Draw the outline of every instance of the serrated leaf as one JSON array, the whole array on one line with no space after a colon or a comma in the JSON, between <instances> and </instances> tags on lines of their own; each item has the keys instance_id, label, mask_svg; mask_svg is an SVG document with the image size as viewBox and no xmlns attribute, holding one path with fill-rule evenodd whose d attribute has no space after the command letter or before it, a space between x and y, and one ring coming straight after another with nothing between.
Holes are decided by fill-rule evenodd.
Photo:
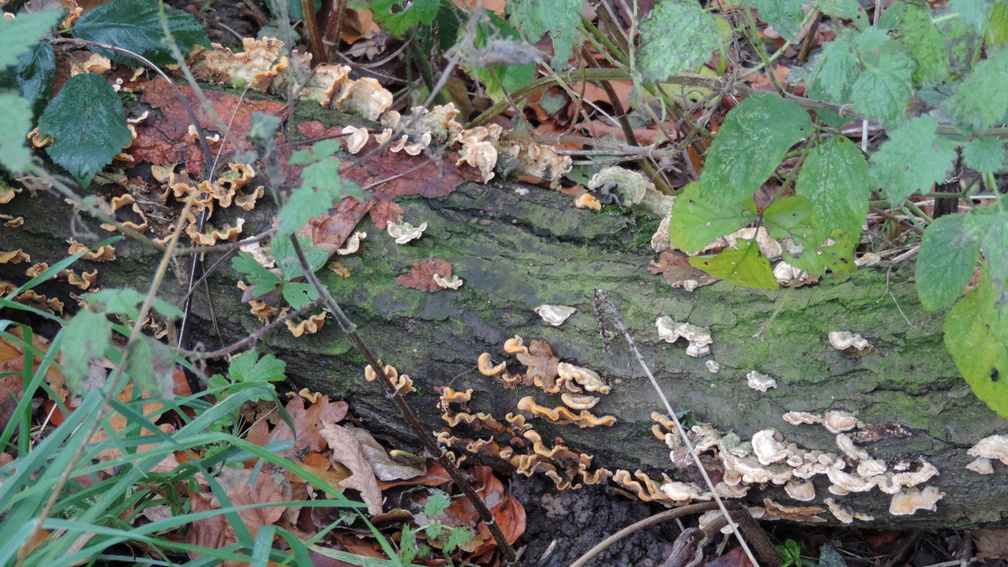
<instances>
[{"instance_id":1,"label":"serrated leaf","mask_svg":"<svg viewBox=\"0 0 1008 567\"><path fill-rule=\"evenodd\" d=\"M918 86L929 83L940 81L947 74L948 58L942 35L932 23L931 11L916 4L909 4L904 15L901 30L904 44L911 55L917 62L917 67L913 74L914 83Z\"/></svg>"},{"instance_id":2,"label":"serrated leaf","mask_svg":"<svg viewBox=\"0 0 1008 567\"><path fill-rule=\"evenodd\" d=\"M769 262L762 254L755 242L751 240L738 240L734 248L728 248L716 255L690 258L689 262L692 266L737 286L774 290L778 289L778 285Z\"/></svg>"},{"instance_id":3,"label":"serrated leaf","mask_svg":"<svg viewBox=\"0 0 1008 567\"><path fill-rule=\"evenodd\" d=\"M447 509L451 503L450 499L443 491L437 490L432 490L424 505L424 513L428 518L432 518L442 514Z\"/></svg>"},{"instance_id":4,"label":"serrated leaf","mask_svg":"<svg viewBox=\"0 0 1008 567\"><path fill-rule=\"evenodd\" d=\"M859 234L866 217L871 190L868 174L868 163L858 148L847 137L837 136L813 148L806 159L795 185L795 193L810 199L815 215L816 221L821 227L840 228Z\"/></svg>"},{"instance_id":5,"label":"serrated leaf","mask_svg":"<svg viewBox=\"0 0 1008 567\"><path fill-rule=\"evenodd\" d=\"M728 112L709 150L700 180L709 193L703 198L715 200L719 204L734 208L755 192L777 168L788 149L808 135L811 128L811 122L808 112L795 103L773 95L752 95Z\"/></svg>"},{"instance_id":6,"label":"serrated leaf","mask_svg":"<svg viewBox=\"0 0 1008 567\"><path fill-rule=\"evenodd\" d=\"M393 10L394 6L404 4L399 0L375 0L371 2L370 8L375 21L383 24L384 29L400 38L417 25L430 25L434 20L440 5L440 0L416 0L406 3L407 7L402 10Z\"/></svg>"},{"instance_id":7,"label":"serrated leaf","mask_svg":"<svg viewBox=\"0 0 1008 567\"><path fill-rule=\"evenodd\" d=\"M951 114L962 123L976 130L988 128L1002 121L1008 111L1008 90L1005 86L1008 75L1008 50L1001 50L990 54L989 58L976 64L971 74L961 83L956 91L947 101L947 107Z\"/></svg>"},{"instance_id":8,"label":"serrated leaf","mask_svg":"<svg viewBox=\"0 0 1008 567\"><path fill-rule=\"evenodd\" d=\"M943 182L951 169L956 155L954 151L946 146L936 135L937 120L930 116L921 116L911 120L889 133L890 138L872 155L869 173L884 193L892 206L897 208L912 192L929 190L934 183Z\"/></svg>"},{"instance_id":9,"label":"serrated leaf","mask_svg":"<svg viewBox=\"0 0 1008 567\"><path fill-rule=\"evenodd\" d=\"M0 18L0 70L18 63L19 57L42 39L51 28L58 24L62 17L63 10L49 10L35 13L21 13L14 19Z\"/></svg>"},{"instance_id":10,"label":"serrated leaf","mask_svg":"<svg viewBox=\"0 0 1008 567\"><path fill-rule=\"evenodd\" d=\"M817 67L809 84L809 96L836 102L844 103L850 100L852 86L855 80L857 71L857 58L854 53L852 42L843 35L826 44L824 48Z\"/></svg>"},{"instance_id":11,"label":"serrated leaf","mask_svg":"<svg viewBox=\"0 0 1008 567\"><path fill-rule=\"evenodd\" d=\"M989 46L993 48L999 48L1008 43L1008 3L1003 1L993 4L988 22L986 36Z\"/></svg>"},{"instance_id":12,"label":"serrated leaf","mask_svg":"<svg viewBox=\"0 0 1008 567\"><path fill-rule=\"evenodd\" d=\"M756 212L752 198L733 207L726 206L711 197L711 191L703 189L700 182L695 182L686 186L676 199L669 231L672 244L681 250L692 253L700 250L720 236L731 233L749 223Z\"/></svg>"},{"instance_id":13,"label":"serrated leaf","mask_svg":"<svg viewBox=\"0 0 1008 567\"><path fill-rule=\"evenodd\" d=\"M4 70L0 70L0 89L8 89L17 90L25 98L29 100L32 106L32 116L36 116L42 111L51 91L55 70L55 57L52 46L46 42L41 42L17 58L17 65Z\"/></svg>"},{"instance_id":14,"label":"serrated leaf","mask_svg":"<svg viewBox=\"0 0 1008 567\"><path fill-rule=\"evenodd\" d=\"M1008 302L997 303L1001 293L985 275L977 288L971 291L954 306L946 318L944 326L944 341L956 364L957 368L976 396L1002 417L1008 419L1008 380L993 378L992 373L997 370L999 376L1005 376L1008 371L1008 341L1005 336L1008 331Z\"/></svg>"},{"instance_id":15,"label":"serrated leaf","mask_svg":"<svg viewBox=\"0 0 1008 567\"><path fill-rule=\"evenodd\" d=\"M582 0L510 0L506 6L513 23L526 34L531 43L536 43L543 34L548 33L553 43L554 55L551 60L551 67L556 71L565 70L578 40L580 25L580 18L583 8Z\"/></svg>"},{"instance_id":16,"label":"serrated leaf","mask_svg":"<svg viewBox=\"0 0 1008 567\"><path fill-rule=\"evenodd\" d=\"M1006 157L1006 144L996 137L978 137L969 141L963 149L963 155L966 165L971 168L983 173L993 173L1002 171Z\"/></svg>"},{"instance_id":17,"label":"serrated leaf","mask_svg":"<svg viewBox=\"0 0 1008 567\"><path fill-rule=\"evenodd\" d=\"M258 263L251 254L244 252L240 252L236 257L232 259L232 267L241 274L254 286L252 294L257 297L273 291L279 285L284 282L281 278Z\"/></svg>"},{"instance_id":18,"label":"serrated leaf","mask_svg":"<svg viewBox=\"0 0 1008 567\"><path fill-rule=\"evenodd\" d=\"M281 270L285 280L290 281L305 275L297 256L290 238L280 239L273 238L271 248L276 264ZM330 256L323 248L312 246L310 237L298 237L303 252L313 272L321 268Z\"/></svg>"},{"instance_id":19,"label":"serrated leaf","mask_svg":"<svg viewBox=\"0 0 1008 567\"><path fill-rule=\"evenodd\" d=\"M921 303L925 310L932 311L949 306L961 295L974 271L980 249L980 241L977 234L972 234L965 223L967 214L952 214L939 217L927 227L923 235L915 267L915 283Z\"/></svg>"},{"instance_id":20,"label":"serrated leaf","mask_svg":"<svg viewBox=\"0 0 1008 567\"><path fill-rule=\"evenodd\" d=\"M798 40L797 35L801 28L805 15L803 7L804 0L746 0L746 4L758 10L760 19L770 24L786 40L795 44Z\"/></svg>"},{"instance_id":21,"label":"serrated leaf","mask_svg":"<svg viewBox=\"0 0 1008 567\"><path fill-rule=\"evenodd\" d=\"M88 302L93 306L97 307L108 313L120 314L132 319L136 319L139 315L138 304L142 302L144 297L140 292L132 288L108 288L89 294L87 297Z\"/></svg>"},{"instance_id":22,"label":"serrated leaf","mask_svg":"<svg viewBox=\"0 0 1008 567\"><path fill-rule=\"evenodd\" d=\"M488 96L495 102L506 100L510 93L517 89L530 83L536 76L536 64L475 66L467 63L463 65L467 72L482 83ZM487 22L478 24L475 44L477 48L485 48L488 38L496 37L505 40L522 41L520 33L506 21L492 12L486 12Z\"/></svg>"},{"instance_id":23,"label":"serrated leaf","mask_svg":"<svg viewBox=\"0 0 1008 567\"><path fill-rule=\"evenodd\" d=\"M0 166L14 173L21 173L31 164L31 153L27 146L26 141L27 134L32 128L30 103L26 98L10 93L0 93L0 132L4 133L0 138Z\"/></svg>"},{"instance_id":24,"label":"serrated leaf","mask_svg":"<svg viewBox=\"0 0 1008 567\"><path fill-rule=\"evenodd\" d=\"M105 349L109 346L112 333L112 323L106 319L104 314L82 309L66 324L62 332L61 361L61 368L71 391L75 393L81 393L83 382L88 374L89 361L93 358L103 358Z\"/></svg>"},{"instance_id":25,"label":"serrated leaf","mask_svg":"<svg viewBox=\"0 0 1008 567\"><path fill-rule=\"evenodd\" d=\"M1008 302L1008 212L991 206L974 210L968 217L969 224L984 233L981 242L981 251L987 262L988 270L993 286L1000 290L999 303ZM1008 328L1003 330L1008 334Z\"/></svg>"},{"instance_id":26,"label":"serrated leaf","mask_svg":"<svg viewBox=\"0 0 1008 567\"><path fill-rule=\"evenodd\" d=\"M305 179L306 184L293 190L282 206L278 214L280 221L275 239L286 239L312 218L326 214L335 202L329 191L318 190L307 184L309 179ZM306 172L312 166L309 166L305 168Z\"/></svg>"},{"instance_id":27,"label":"serrated leaf","mask_svg":"<svg viewBox=\"0 0 1008 567\"><path fill-rule=\"evenodd\" d=\"M257 351L248 351L232 359L229 365L229 372L232 382L273 382L285 379L286 363L267 353L259 359Z\"/></svg>"},{"instance_id":28,"label":"serrated leaf","mask_svg":"<svg viewBox=\"0 0 1008 567\"><path fill-rule=\"evenodd\" d=\"M978 34L982 33L988 19L991 9L990 3L982 0L949 0L948 5L949 11L954 14L957 14L963 23L972 28Z\"/></svg>"},{"instance_id":29,"label":"serrated leaf","mask_svg":"<svg viewBox=\"0 0 1008 567\"><path fill-rule=\"evenodd\" d=\"M75 23L72 32L75 37L119 47L133 52L161 65L175 63L175 58L166 43L161 20L163 11L168 30L183 55L187 54L193 45L209 45L208 37L196 18L192 14L149 0L115 0L90 10ZM113 60L132 66L142 66L142 62L108 50L95 49Z\"/></svg>"},{"instance_id":30,"label":"serrated leaf","mask_svg":"<svg viewBox=\"0 0 1008 567\"><path fill-rule=\"evenodd\" d=\"M172 399L174 395L174 383L173 378L175 365L173 352L164 344L151 337L143 336L130 344L125 370L135 384L152 395L164 399Z\"/></svg>"},{"instance_id":31,"label":"serrated leaf","mask_svg":"<svg viewBox=\"0 0 1008 567\"><path fill-rule=\"evenodd\" d=\"M641 25L641 41L638 58L643 78L647 81L661 81L685 71L692 70L711 59L714 50L722 46L723 41L714 16L700 6L696 0L664 0L656 4L651 14Z\"/></svg>"},{"instance_id":32,"label":"serrated leaf","mask_svg":"<svg viewBox=\"0 0 1008 567\"><path fill-rule=\"evenodd\" d=\"M38 127L41 133L53 139L54 143L46 148L47 153L58 164L67 170L82 186L87 187L93 177L107 165L133 139L127 126L123 107L116 93L101 75L85 73L70 78L48 105L39 120Z\"/></svg>"},{"instance_id":33,"label":"serrated leaf","mask_svg":"<svg viewBox=\"0 0 1008 567\"><path fill-rule=\"evenodd\" d=\"M292 309L296 310L305 307L318 297L317 292L311 284L296 282L289 282L284 284L282 291L283 296Z\"/></svg>"},{"instance_id":34,"label":"serrated leaf","mask_svg":"<svg viewBox=\"0 0 1008 567\"><path fill-rule=\"evenodd\" d=\"M867 116L875 116L887 124L901 121L905 114L905 109L912 93L912 76L916 66L915 62L901 45L889 37L885 31L874 28L866 28L856 41L860 71L851 88L851 95L855 110Z\"/></svg>"}]
</instances>

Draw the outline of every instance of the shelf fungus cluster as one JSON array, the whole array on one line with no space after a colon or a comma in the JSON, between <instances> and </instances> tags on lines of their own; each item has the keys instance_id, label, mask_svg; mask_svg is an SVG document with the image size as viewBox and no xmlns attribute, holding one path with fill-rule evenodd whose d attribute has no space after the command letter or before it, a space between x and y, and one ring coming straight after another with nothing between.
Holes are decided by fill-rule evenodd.
<instances>
[{"instance_id":1,"label":"shelf fungus cluster","mask_svg":"<svg viewBox=\"0 0 1008 567\"><path fill-rule=\"evenodd\" d=\"M975 459L966 466L966 468L977 473L986 475L994 473L993 460L999 460L1004 464L1008 465L1008 436L1004 435L993 435L982 439L969 449L967 454Z\"/></svg>"},{"instance_id":2,"label":"shelf fungus cluster","mask_svg":"<svg viewBox=\"0 0 1008 567\"><path fill-rule=\"evenodd\" d=\"M788 441L780 431L770 428L756 432L749 441L743 441L733 433L722 434L708 424L700 424L691 428L689 435L697 451L706 462L709 474L716 483L715 490L723 497L742 497L753 487L779 486L790 500L804 503L817 501L817 488L829 493L818 499L826 505L825 509L814 505L786 506L767 498L761 511L765 519L786 519L812 522L827 521L823 516L827 511L840 522L871 521L874 517L854 509L843 497L876 490L891 497L889 512L894 515L911 515L920 510L934 511L943 494L934 486L922 486L939 473L935 467L922 459L890 463L873 457L869 451L855 443L856 429L867 427L849 412L832 411L822 415L805 412L789 412L782 417L791 425L820 425L835 435L836 451L806 449ZM671 450L670 459L680 471L692 468L692 461L672 423L653 414L658 424L652 428L656 436L662 437ZM680 498L690 493L691 486L667 479L659 488L660 492ZM710 497L710 493L702 490L698 496L690 496L689 500L702 500Z\"/></svg>"}]
</instances>

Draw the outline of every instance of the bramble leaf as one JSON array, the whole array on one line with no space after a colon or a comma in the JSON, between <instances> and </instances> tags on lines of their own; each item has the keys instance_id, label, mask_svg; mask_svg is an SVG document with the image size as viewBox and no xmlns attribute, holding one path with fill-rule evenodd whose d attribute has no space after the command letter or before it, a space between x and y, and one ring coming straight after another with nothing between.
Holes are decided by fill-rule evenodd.
<instances>
[{"instance_id":1,"label":"bramble leaf","mask_svg":"<svg viewBox=\"0 0 1008 567\"><path fill-rule=\"evenodd\" d=\"M94 176L103 168L131 141L132 137L127 125L123 107L118 96L103 76L91 73L85 73L70 78L48 105L39 120L38 127L41 133L53 139L54 143L45 149L55 162L66 169L82 186L87 187Z\"/></svg>"},{"instance_id":2,"label":"bramble leaf","mask_svg":"<svg viewBox=\"0 0 1008 567\"><path fill-rule=\"evenodd\" d=\"M804 0L746 0L746 4L758 10L760 19L770 24L786 40L792 43L798 42L797 35L801 28L805 15L803 7Z\"/></svg>"},{"instance_id":3,"label":"bramble leaf","mask_svg":"<svg viewBox=\"0 0 1008 567\"><path fill-rule=\"evenodd\" d=\"M944 326L944 342L952 356L960 373L970 386L976 396L1004 418L1008 418L1008 381L996 379L995 372L1004 377L1008 369L1008 302L999 301L1001 293L985 274L977 288L971 291L954 306L946 318Z\"/></svg>"},{"instance_id":4,"label":"bramble leaf","mask_svg":"<svg viewBox=\"0 0 1008 567\"><path fill-rule=\"evenodd\" d=\"M105 349L109 346L112 334L112 324L103 313L96 313L82 308L66 325L62 331L61 362L61 368L71 391L75 393L81 393L84 380L88 376L89 362L92 358L100 358L104 356Z\"/></svg>"},{"instance_id":5,"label":"bramble leaf","mask_svg":"<svg viewBox=\"0 0 1008 567\"><path fill-rule=\"evenodd\" d=\"M714 50L722 46L723 41L714 16L699 5L696 0L666 0L656 4L651 14L641 25L641 41L638 58L644 80L661 81L685 71L692 70L711 59Z\"/></svg>"},{"instance_id":6,"label":"bramble leaf","mask_svg":"<svg viewBox=\"0 0 1008 567\"><path fill-rule=\"evenodd\" d=\"M566 69L574 47L577 42L580 26L580 17L583 7L581 0L512 0L507 3L506 7L517 27L523 31L531 43L536 43L543 34L548 33L553 43L554 55L551 60L551 67L557 71Z\"/></svg>"},{"instance_id":7,"label":"bramble leaf","mask_svg":"<svg viewBox=\"0 0 1008 567\"><path fill-rule=\"evenodd\" d=\"M975 138L969 141L963 149L963 156L967 166L981 172L997 172L1003 170L1006 156L1005 143L995 136Z\"/></svg>"},{"instance_id":8,"label":"bramble leaf","mask_svg":"<svg viewBox=\"0 0 1008 567\"><path fill-rule=\"evenodd\" d=\"M384 29L400 38L417 25L430 25L437 14L440 4L440 0L416 0L407 4L406 8L400 11L392 11L393 5L402 4L401 0L373 0L370 4L370 9L376 22L383 24Z\"/></svg>"},{"instance_id":9,"label":"bramble leaf","mask_svg":"<svg viewBox=\"0 0 1008 567\"><path fill-rule=\"evenodd\" d=\"M1008 50L1000 50L991 54L989 58L976 64L972 73L963 80L956 91L946 102L947 107L954 117L962 123L976 130L988 128L1004 119L1008 109L1008 88L1005 88L1005 77L1008 77Z\"/></svg>"},{"instance_id":10,"label":"bramble leaf","mask_svg":"<svg viewBox=\"0 0 1008 567\"><path fill-rule=\"evenodd\" d=\"M695 182L686 186L676 198L669 232L671 243L684 252L697 252L717 238L735 231L750 222L756 213L755 205L751 198L732 207L720 203L711 198L711 192L702 187L700 182Z\"/></svg>"},{"instance_id":11,"label":"bramble leaf","mask_svg":"<svg viewBox=\"0 0 1008 567\"><path fill-rule=\"evenodd\" d=\"M689 262L692 266L737 286L775 290L779 288L769 262L763 255L754 241L741 239L736 242L735 247L726 249L714 256L703 256L690 258Z\"/></svg>"},{"instance_id":12,"label":"bramble leaf","mask_svg":"<svg viewBox=\"0 0 1008 567\"><path fill-rule=\"evenodd\" d=\"M869 172L875 182L883 191L892 206L897 207L914 191L928 191L934 183L943 182L951 169L956 155L945 140L936 136L937 120L930 116L921 116L911 120L889 133L890 138L871 157L872 165Z\"/></svg>"},{"instance_id":13,"label":"bramble leaf","mask_svg":"<svg viewBox=\"0 0 1008 567\"><path fill-rule=\"evenodd\" d=\"M908 51L917 62L917 67L913 74L914 84L920 85L939 81L945 77L948 67L948 55L945 49L944 40L941 34L932 22L931 11L913 3L907 5L906 11L903 17L902 30L903 41Z\"/></svg>"},{"instance_id":14,"label":"bramble leaf","mask_svg":"<svg viewBox=\"0 0 1008 567\"><path fill-rule=\"evenodd\" d=\"M926 229L923 235L915 267L915 283L921 303L925 310L932 311L949 306L961 295L974 271L980 249L979 235L969 230L965 223L967 214L951 214L935 219Z\"/></svg>"},{"instance_id":15,"label":"bramble leaf","mask_svg":"<svg viewBox=\"0 0 1008 567\"><path fill-rule=\"evenodd\" d=\"M48 10L35 13L23 13L12 19L0 18L0 70L18 63L19 57L42 39L48 31L60 21L64 10Z\"/></svg>"},{"instance_id":16,"label":"bramble leaf","mask_svg":"<svg viewBox=\"0 0 1008 567\"><path fill-rule=\"evenodd\" d=\"M163 11L168 30L183 55L188 54L190 48L195 45L209 46L209 39L195 16L184 11L146 0L116 0L91 9L75 23L72 32L75 37L110 45L131 51L161 65L175 63L175 58L166 42L161 20ZM141 62L118 53L96 48L99 52L118 62L135 67L142 66Z\"/></svg>"},{"instance_id":17,"label":"bramble leaf","mask_svg":"<svg viewBox=\"0 0 1008 567\"><path fill-rule=\"evenodd\" d=\"M31 164L31 153L25 142L27 136L32 127L32 115L29 101L23 97L10 93L0 92L0 132L5 133L0 138L0 166L12 172L19 173L25 170Z\"/></svg>"}]
</instances>

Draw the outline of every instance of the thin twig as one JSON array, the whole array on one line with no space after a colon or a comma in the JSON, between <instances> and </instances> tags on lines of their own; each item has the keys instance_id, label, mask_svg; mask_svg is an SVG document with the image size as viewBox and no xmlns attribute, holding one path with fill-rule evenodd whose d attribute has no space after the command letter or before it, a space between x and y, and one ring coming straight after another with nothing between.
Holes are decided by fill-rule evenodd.
<instances>
[{"instance_id":1,"label":"thin twig","mask_svg":"<svg viewBox=\"0 0 1008 567\"><path fill-rule=\"evenodd\" d=\"M224 348L213 351L202 351L178 349L177 352L188 359L208 359L222 357L249 346L255 342L267 333L286 322L302 315L321 304L324 301L320 298L313 301L304 307L280 317L259 329L243 339Z\"/></svg>"}]
</instances>

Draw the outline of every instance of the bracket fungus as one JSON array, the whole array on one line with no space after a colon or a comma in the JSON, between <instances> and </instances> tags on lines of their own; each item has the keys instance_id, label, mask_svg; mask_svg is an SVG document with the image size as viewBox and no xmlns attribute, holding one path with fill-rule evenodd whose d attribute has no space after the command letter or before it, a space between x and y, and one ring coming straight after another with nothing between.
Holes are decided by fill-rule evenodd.
<instances>
[{"instance_id":1,"label":"bracket fungus","mask_svg":"<svg viewBox=\"0 0 1008 567\"><path fill-rule=\"evenodd\" d=\"M870 353L874 347L867 339L863 338L860 334L847 331L830 331L828 335L829 342L834 348L841 351L848 356L859 357Z\"/></svg>"},{"instance_id":2,"label":"bracket fungus","mask_svg":"<svg viewBox=\"0 0 1008 567\"><path fill-rule=\"evenodd\" d=\"M670 343L674 343L681 338L687 340L689 344L686 351L689 356L696 357L704 356L711 353L710 346L713 342L709 328L701 327L687 323L681 323L666 316L661 316L655 322L659 337Z\"/></svg>"},{"instance_id":3,"label":"bracket fungus","mask_svg":"<svg viewBox=\"0 0 1008 567\"><path fill-rule=\"evenodd\" d=\"M610 426L616 423L615 416L606 416L598 417L592 414L587 410L581 410L578 414L574 414L570 409L561 406L551 409L537 403L530 395L520 399L515 407L521 411L526 411L538 417L542 417L552 424L559 425L573 424L582 427Z\"/></svg>"},{"instance_id":4,"label":"bracket fungus","mask_svg":"<svg viewBox=\"0 0 1008 567\"><path fill-rule=\"evenodd\" d=\"M567 363L560 362L557 366L557 372L559 376L557 383L560 386L576 393L582 388L586 391L591 392L598 392L602 394L608 394L611 390L611 386L605 383L599 375L592 370Z\"/></svg>"},{"instance_id":5,"label":"bracket fungus","mask_svg":"<svg viewBox=\"0 0 1008 567\"><path fill-rule=\"evenodd\" d=\"M983 438L967 451L968 455L974 457L1000 460L1003 464L1008 464L1008 436L1004 435L994 435Z\"/></svg>"},{"instance_id":6,"label":"bracket fungus","mask_svg":"<svg viewBox=\"0 0 1008 567\"><path fill-rule=\"evenodd\" d=\"M775 379L765 374L755 371L750 371L746 376L748 387L761 392L766 392L770 389L777 388L777 383Z\"/></svg>"},{"instance_id":7,"label":"bracket fungus","mask_svg":"<svg viewBox=\"0 0 1008 567\"><path fill-rule=\"evenodd\" d=\"M927 486L922 490L915 488L909 488L893 495L889 509L890 514L899 516L906 515L912 515L919 510L936 511L937 507L937 502L942 499L944 495L935 486Z\"/></svg>"},{"instance_id":8,"label":"bracket fungus","mask_svg":"<svg viewBox=\"0 0 1008 567\"><path fill-rule=\"evenodd\" d=\"M559 326L564 322L572 315L576 312L576 308L570 306L560 305L544 304L534 308L534 312L538 314L545 322L553 326Z\"/></svg>"},{"instance_id":9,"label":"bracket fungus","mask_svg":"<svg viewBox=\"0 0 1008 567\"><path fill-rule=\"evenodd\" d=\"M402 222L389 222L386 229L390 237L394 238L397 244L403 245L413 240L420 238L422 234L427 228L427 223L425 222L418 226L414 226L406 221Z\"/></svg>"},{"instance_id":10,"label":"bracket fungus","mask_svg":"<svg viewBox=\"0 0 1008 567\"><path fill-rule=\"evenodd\" d=\"M592 191L598 191L605 195L611 195L615 194L617 203L624 208L637 204L642 200L649 189L655 191L655 186L639 173L619 166L610 166L602 169L592 177L588 184L588 189Z\"/></svg>"}]
</instances>

